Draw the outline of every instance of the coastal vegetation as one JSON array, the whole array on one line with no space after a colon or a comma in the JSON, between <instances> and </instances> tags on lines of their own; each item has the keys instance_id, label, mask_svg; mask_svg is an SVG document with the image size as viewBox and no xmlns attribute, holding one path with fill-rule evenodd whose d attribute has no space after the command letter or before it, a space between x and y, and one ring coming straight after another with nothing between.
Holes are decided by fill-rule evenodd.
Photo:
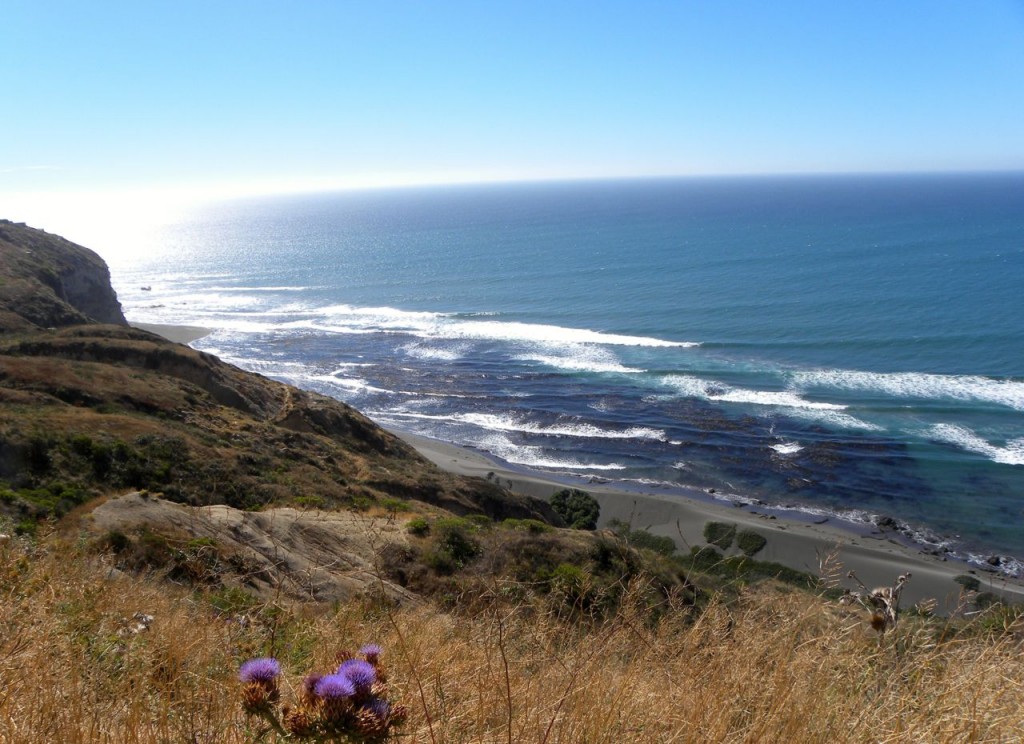
<instances>
[{"instance_id":1,"label":"coastal vegetation","mask_svg":"<svg viewBox=\"0 0 1024 744\"><path fill-rule=\"evenodd\" d=\"M580 742L723 741L1008 741L1024 726L1024 618L1006 608L948 618L906 612L897 629L880 636L865 623L865 611L773 582L749 587L731 600L714 594L699 608L669 594L651 606L649 586L640 579L627 582L615 610L602 617L565 613L549 599L514 593L521 586L494 580L486 592L444 608L433 602L393 605L368 596L330 605L312 605L167 582L158 574L118 573L107 553L45 535L44 539L11 538L0 545L0 601L1 740L22 742L161 741L252 742L266 727L262 719L247 713L239 668L248 659L270 655L279 661L281 701L296 704L308 671L336 668L339 653L370 640L383 647L391 698L408 706L408 718L395 729L404 741L555 741Z\"/></svg>"},{"instance_id":2,"label":"coastal vegetation","mask_svg":"<svg viewBox=\"0 0 1024 744\"><path fill-rule=\"evenodd\" d=\"M574 529L591 530L596 528L600 513L600 507L596 500L589 494L579 489L569 488L560 490L553 494L550 499L551 506L567 525Z\"/></svg>"},{"instance_id":3,"label":"coastal vegetation","mask_svg":"<svg viewBox=\"0 0 1024 744\"><path fill-rule=\"evenodd\" d=\"M905 575L889 587L842 592L844 571L830 558L815 575L758 558L775 538L725 522L707 522L703 543L679 549L674 539L613 518L600 530L598 500L578 488L560 490L548 502L510 492L495 478L469 478L443 472L399 439L337 401L262 378L126 325L112 294L71 291L105 283L105 267L83 249L21 226L1 223L0 340L0 742L314 741L504 742L801 741L1002 741L1024 730L1024 618L971 575L959 576L960 608L940 618L929 604L899 607ZM344 667L354 648L366 666Z\"/></svg>"}]
</instances>

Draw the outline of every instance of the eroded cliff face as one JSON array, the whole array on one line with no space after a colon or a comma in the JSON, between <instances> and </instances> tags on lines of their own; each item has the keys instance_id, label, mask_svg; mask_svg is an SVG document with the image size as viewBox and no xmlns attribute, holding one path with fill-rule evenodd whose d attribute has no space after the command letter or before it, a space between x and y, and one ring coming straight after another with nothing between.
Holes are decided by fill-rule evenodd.
<instances>
[{"instance_id":1,"label":"eroded cliff face","mask_svg":"<svg viewBox=\"0 0 1024 744\"><path fill-rule=\"evenodd\" d=\"M0 219L0 332L17 332L95 322L127 325L115 292L111 287L109 270L104 261L94 252L60 237L17 223Z\"/></svg>"}]
</instances>

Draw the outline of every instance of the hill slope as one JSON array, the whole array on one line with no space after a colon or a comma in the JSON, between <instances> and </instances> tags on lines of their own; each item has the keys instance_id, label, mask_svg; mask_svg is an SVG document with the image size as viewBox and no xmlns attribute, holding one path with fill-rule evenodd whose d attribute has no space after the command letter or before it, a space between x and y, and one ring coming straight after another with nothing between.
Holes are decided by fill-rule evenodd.
<instances>
[{"instance_id":1,"label":"hill slope","mask_svg":"<svg viewBox=\"0 0 1024 744\"><path fill-rule=\"evenodd\" d=\"M544 502L517 496L485 480L446 474L398 439L341 402L242 371L214 357L126 325L102 260L91 251L44 232L3 221L0 225L0 469L0 510L22 522L64 513L98 495L133 489L157 490L170 500L195 505L223 504L246 509L292 503L329 507L367 507L386 499L413 499L457 513L558 520Z\"/></svg>"}]
</instances>

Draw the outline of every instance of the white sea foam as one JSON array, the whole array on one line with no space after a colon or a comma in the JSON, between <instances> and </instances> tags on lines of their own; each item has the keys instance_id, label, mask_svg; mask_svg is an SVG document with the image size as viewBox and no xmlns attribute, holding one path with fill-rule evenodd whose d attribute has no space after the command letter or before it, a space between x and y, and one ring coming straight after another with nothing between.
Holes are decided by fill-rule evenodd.
<instances>
[{"instance_id":1,"label":"white sea foam","mask_svg":"<svg viewBox=\"0 0 1024 744\"><path fill-rule=\"evenodd\" d=\"M787 409L787 415L797 418L821 423L832 427L868 431L884 431L886 427L868 422L841 411L827 410L818 410L798 408Z\"/></svg>"},{"instance_id":2,"label":"white sea foam","mask_svg":"<svg viewBox=\"0 0 1024 744\"><path fill-rule=\"evenodd\" d=\"M467 424L492 431L526 433L547 436L560 436L586 438L617 439L639 439L664 441L666 436L664 431L652 428L636 426L621 430L603 429L590 424L580 423L567 423L544 426L523 421L513 416L469 412L447 415L436 415L405 412L394 412L390 414L397 417Z\"/></svg>"},{"instance_id":3,"label":"white sea foam","mask_svg":"<svg viewBox=\"0 0 1024 744\"><path fill-rule=\"evenodd\" d=\"M830 369L819 369L794 372L787 375L792 385L798 389L817 388L827 388L881 393L895 397L927 399L946 399L987 402L1005 406L1018 410L1024 410L1024 382L992 379L980 376L961 376L918 373L878 373Z\"/></svg>"},{"instance_id":4,"label":"white sea foam","mask_svg":"<svg viewBox=\"0 0 1024 744\"><path fill-rule=\"evenodd\" d=\"M843 411L847 406L833 403L809 401L793 393L785 391L763 391L734 388L725 384L690 376L673 375L662 378L662 382L686 396L703 398L710 401L772 406L829 411Z\"/></svg>"},{"instance_id":5,"label":"white sea foam","mask_svg":"<svg viewBox=\"0 0 1024 744\"><path fill-rule=\"evenodd\" d=\"M784 456L795 454L803 450L803 446L795 442L784 442L772 445L771 444L771 449L777 453Z\"/></svg>"},{"instance_id":6,"label":"white sea foam","mask_svg":"<svg viewBox=\"0 0 1024 744\"><path fill-rule=\"evenodd\" d=\"M935 439L953 444L966 450L986 456L995 463L1013 465L1024 465L1024 438L1010 440L1002 447L992 444L968 428L960 425L945 423L933 425L926 433Z\"/></svg>"},{"instance_id":7,"label":"white sea foam","mask_svg":"<svg viewBox=\"0 0 1024 744\"><path fill-rule=\"evenodd\" d=\"M575 343L580 344L596 344L647 347L669 347L686 348L700 345L695 342L677 342L647 337L603 333L598 331L562 327L552 325L497 321L469 321L449 320L448 322L436 324L428 333L453 338L460 338L480 340L496 340L520 342L535 342L551 344Z\"/></svg>"},{"instance_id":8,"label":"white sea foam","mask_svg":"<svg viewBox=\"0 0 1024 744\"><path fill-rule=\"evenodd\" d=\"M297 380L305 380L326 383L337 387L355 392L365 392L391 394L394 392L392 391L373 386L366 380L358 378L338 377L333 374L325 374L321 375L307 375L297 376Z\"/></svg>"},{"instance_id":9,"label":"white sea foam","mask_svg":"<svg viewBox=\"0 0 1024 744\"><path fill-rule=\"evenodd\" d=\"M499 435L493 437L489 437L479 442L479 446L505 461L510 463L531 467L567 471L589 470L594 471L612 471L625 470L626 466L616 463L606 463L602 464L588 463L573 459L561 459L547 455L541 447L515 444L504 437Z\"/></svg>"},{"instance_id":10,"label":"white sea foam","mask_svg":"<svg viewBox=\"0 0 1024 744\"><path fill-rule=\"evenodd\" d=\"M232 311L230 316L210 318L209 323L215 327L222 328L249 305L261 309L253 315L268 318L262 324L254 318L245 325L235 325L236 329L254 332L307 329L346 334L363 333L405 333L429 340L499 341L538 345L546 348L563 349L567 344L669 348L688 348L701 345L696 342L682 342L650 337L608 333L593 330L513 321L467 319L465 315L424 311L410 311L389 307L362 307L346 304L339 304L313 308L299 304L267 308L260 297L249 297L235 292L301 291L306 287L218 287L222 293L183 293L168 299L174 305L186 305L205 313ZM286 314L306 316L285 324L273 321L272 317ZM487 317L491 313L475 313L472 317ZM565 366L561 361L555 366Z\"/></svg>"},{"instance_id":11,"label":"white sea foam","mask_svg":"<svg viewBox=\"0 0 1024 744\"><path fill-rule=\"evenodd\" d=\"M624 366L613 353L606 349L585 344L565 344L557 349L546 345L538 349L515 356L519 361L534 361L554 368L572 371L603 373L641 373L645 370Z\"/></svg>"},{"instance_id":12,"label":"white sea foam","mask_svg":"<svg viewBox=\"0 0 1024 744\"><path fill-rule=\"evenodd\" d=\"M417 343L404 345L401 349L404 353L411 357L424 360L453 361L461 358L467 352L467 345L463 344L457 344L452 346L440 347L433 347Z\"/></svg>"}]
</instances>

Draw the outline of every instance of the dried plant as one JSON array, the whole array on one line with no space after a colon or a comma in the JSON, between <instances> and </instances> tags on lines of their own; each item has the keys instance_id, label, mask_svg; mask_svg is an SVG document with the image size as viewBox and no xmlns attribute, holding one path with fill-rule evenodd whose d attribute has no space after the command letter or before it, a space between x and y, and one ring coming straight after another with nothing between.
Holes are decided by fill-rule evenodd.
<instances>
[{"instance_id":1,"label":"dried plant","mask_svg":"<svg viewBox=\"0 0 1024 744\"><path fill-rule=\"evenodd\" d=\"M892 586L879 587L869 590L852 570L847 573L847 577L852 579L861 587L862 591L857 592L847 589L839 601L844 604L857 603L869 610L870 614L869 623L873 629L883 634L888 630L897 628L899 617L899 608L902 591L905 584L912 576L909 572L899 575Z\"/></svg>"},{"instance_id":2,"label":"dried plant","mask_svg":"<svg viewBox=\"0 0 1024 744\"><path fill-rule=\"evenodd\" d=\"M386 649L387 691L370 689L371 696L409 704L398 738L404 744L542 742L568 744L647 744L651 742L982 742L1019 741L1024 731L1024 635L1019 622L1002 627L994 614L930 619L906 612L899 613L899 654L856 631L861 621L847 622L832 601L774 584L751 588L732 601L713 599L700 608L667 606L652 620L642 587L626 587L620 609L599 622L573 623L527 598L494 612L454 614L423 603L385 610L360 597L331 607L274 602L227 609L204 591L191 592L143 577L111 576L103 563L68 546L41 545L13 539L0 547L0 743L47 744L194 742L200 744L307 741L326 736L318 709L347 687L300 674L309 668L336 674L357 639L374 638ZM897 591L874 600L865 599L871 610L899 609ZM138 611L153 617L146 632L121 633ZM363 710L359 723L369 733L384 708ZM280 729L245 709L271 707ZM277 660L250 667L240 683L239 664L253 658ZM358 707L342 701L330 715L348 715Z\"/></svg>"}]
</instances>

